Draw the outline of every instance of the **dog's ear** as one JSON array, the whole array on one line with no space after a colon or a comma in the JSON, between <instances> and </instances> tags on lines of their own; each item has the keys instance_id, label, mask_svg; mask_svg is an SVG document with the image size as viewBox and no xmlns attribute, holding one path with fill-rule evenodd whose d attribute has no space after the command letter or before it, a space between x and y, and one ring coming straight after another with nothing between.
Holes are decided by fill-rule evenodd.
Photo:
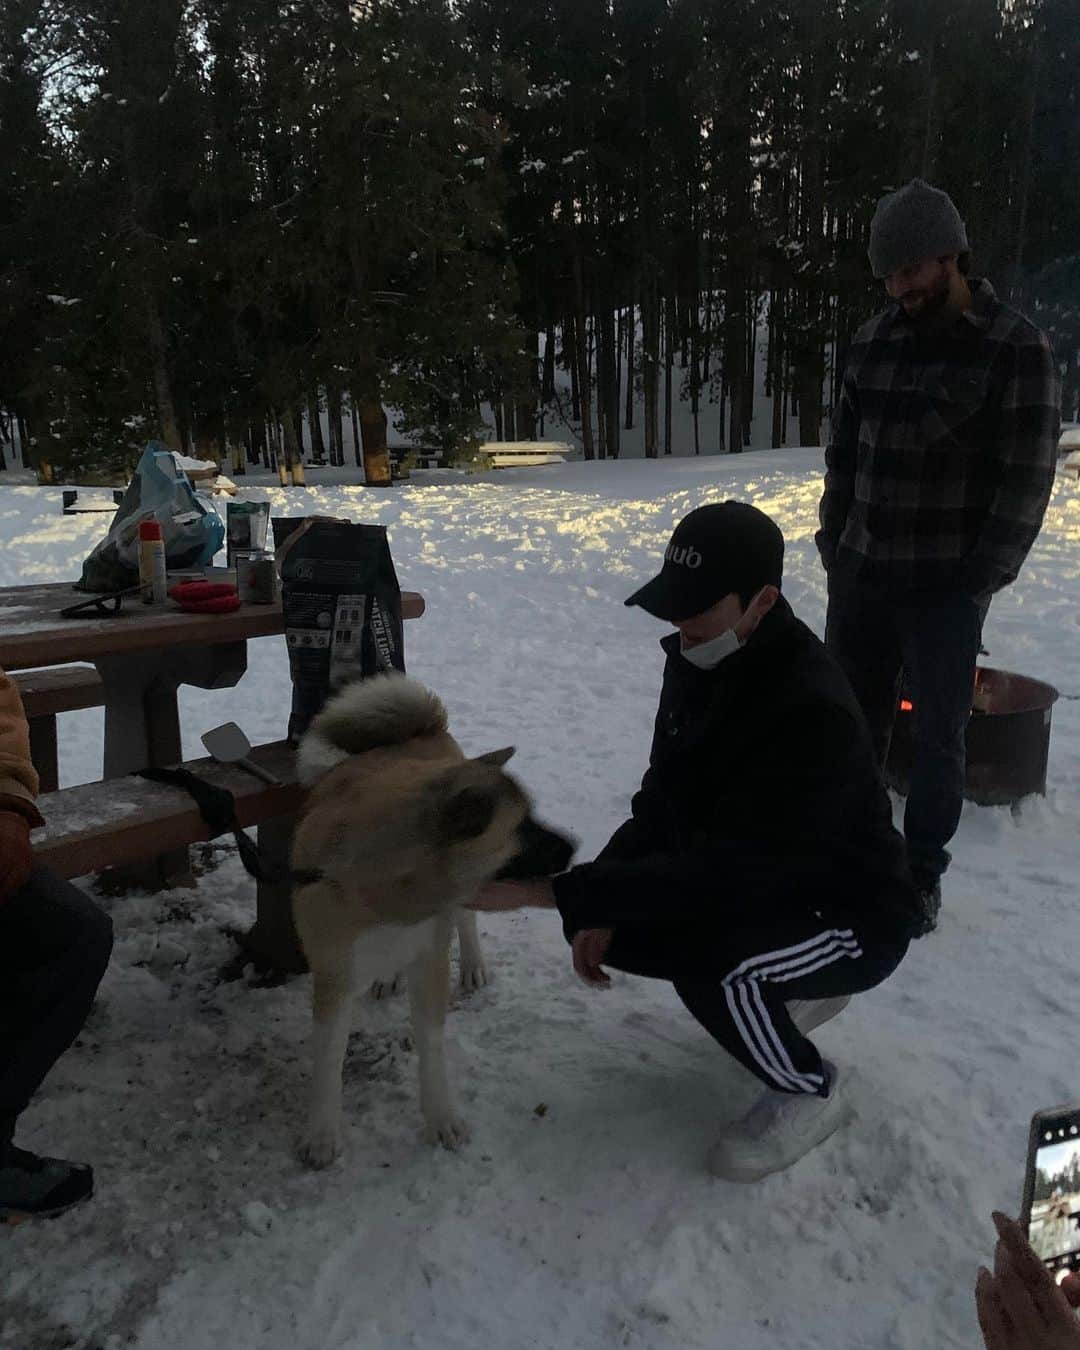
<instances>
[{"instance_id":1,"label":"dog's ear","mask_svg":"<svg viewBox=\"0 0 1080 1350\"><path fill-rule=\"evenodd\" d=\"M440 827L444 838L449 841L460 841L479 837L491 824L496 810L496 793L489 788L476 786L466 786L456 790L445 799L440 810Z\"/></svg>"},{"instance_id":2,"label":"dog's ear","mask_svg":"<svg viewBox=\"0 0 1080 1350\"><path fill-rule=\"evenodd\" d=\"M484 763L498 767L505 765L515 753L515 747L511 746L480 755L476 757L477 762Z\"/></svg>"}]
</instances>

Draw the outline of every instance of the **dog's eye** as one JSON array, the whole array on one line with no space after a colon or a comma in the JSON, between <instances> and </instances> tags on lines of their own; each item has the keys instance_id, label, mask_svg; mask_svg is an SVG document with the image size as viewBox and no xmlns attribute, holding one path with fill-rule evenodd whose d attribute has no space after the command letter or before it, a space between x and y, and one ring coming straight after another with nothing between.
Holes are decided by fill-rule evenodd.
<instances>
[{"instance_id":1,"label":"dog's eye","mask_svg":"<svg viewBox=\"0 0 1080 1350\"><path fill-rule=\"evenodd\" d=\"M496 804L494 795L485 789L476 787L466 787L455 793L445 804L442 814L442 823L445 836L453 841L479 837L490 825L494 816Z\"/></svg>"}]
</instances>

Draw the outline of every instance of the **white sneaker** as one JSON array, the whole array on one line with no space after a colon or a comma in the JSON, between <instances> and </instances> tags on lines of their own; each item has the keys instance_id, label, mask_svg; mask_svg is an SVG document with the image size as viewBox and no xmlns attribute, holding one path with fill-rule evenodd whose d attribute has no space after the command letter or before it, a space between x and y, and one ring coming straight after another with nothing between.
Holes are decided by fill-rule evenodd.
<instances>
[{"instance_id":1,"label":"white sneaker","mask_svg":"<svg viewBox=\"0 0 1080 1350\"><path fill-rule=\"evenodd\" d=\"M804 1036L817 1027L838 1015L849 1004L851 995L814 1000L794 1000L786 1003L787 1010L798 1029Z\"/></svg>"},{"instance_id":2,"label":"white sneaker","mask_svg":"<svg viewBox=\"0 0 1080 1350\"><path fill-rule=\"evenodd\" d=\"M825 1064L830 1086L829 1097L806 1094L792 1094L766 1089L747 1115L730 1127L707 1154L707 1167L716 1177L733 1182L753 1182L789 1167L822 1142L853 1117L855 1111L840 1089L836 1067Z\"/></svg>"}]
</instances>

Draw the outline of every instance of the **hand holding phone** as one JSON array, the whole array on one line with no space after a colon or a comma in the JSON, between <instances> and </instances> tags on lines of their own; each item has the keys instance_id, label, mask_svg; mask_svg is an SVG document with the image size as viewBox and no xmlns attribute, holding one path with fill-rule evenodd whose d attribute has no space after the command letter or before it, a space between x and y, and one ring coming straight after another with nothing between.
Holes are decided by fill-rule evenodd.
<instances>
[{"instance_id":1,"label":"hand holding phone","mask_svg":"<svg viewBox=\"0 0 1080 1350\"><path fill-rule=\"evenodd\" d=\"M996 1212L993 1216L999 1239L995 1253L993 1274L985 1268L980 1269L976 1285L976 1308L986 1350L1080 1350L1080 1324L1074 1311L1080 1299L1080 1279L1066 1271L1064 1280L1060 1282L1035 1253L1019 1225L1002 1214Z\"/></svg>"},{"instance_id":2,"label":"hand holding phone","mask_svg":"<svg viewBox=\"0 0 1080 1350\"><path fill-rule=\"evenodd\" d=\"M1038 1112L1032 1117L1021 1217L1032 1248L1059 1282L1070 1272L1080 1272L1080 1104L1052 1108Z\"/></svg>"}]
</instances>

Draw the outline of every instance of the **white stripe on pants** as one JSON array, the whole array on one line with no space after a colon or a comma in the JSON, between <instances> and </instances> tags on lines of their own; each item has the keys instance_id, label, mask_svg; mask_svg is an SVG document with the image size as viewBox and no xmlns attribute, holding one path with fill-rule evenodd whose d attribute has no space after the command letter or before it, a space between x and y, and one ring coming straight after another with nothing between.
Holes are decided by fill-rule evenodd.
<instances>
[{"instance_id":1,"label":"white stripe on pants","mask_svg":"<svg viewBox=\"0 0 1080 1350\"><path fill-rule=\"evenodd\" d=\"M796 1070L761 997L760 982L778 983L801 978L841 959L861 957L862 951L851 930L832 929L798 944L748 958L726 976L723 983L727 1005L737 1030L755 1061L767 1076L783 1090L818 1094L824 1083L823 1075L800 1073Z\"/></svg>"}]
</instances>

